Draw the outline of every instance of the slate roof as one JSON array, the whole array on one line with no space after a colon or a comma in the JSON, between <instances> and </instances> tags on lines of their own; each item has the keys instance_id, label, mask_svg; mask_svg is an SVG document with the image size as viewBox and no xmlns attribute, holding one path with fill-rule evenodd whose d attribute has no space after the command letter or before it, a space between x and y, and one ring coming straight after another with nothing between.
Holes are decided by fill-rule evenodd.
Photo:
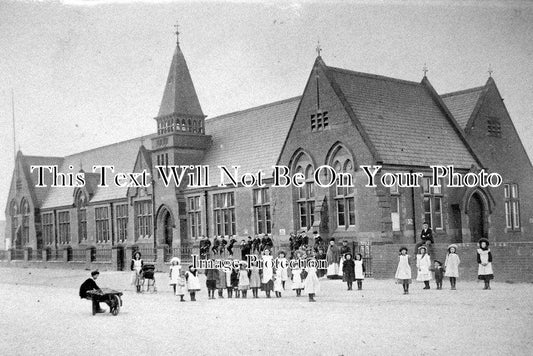
<instances>
[{"instance_id":1,"label":"slate roof","mask_svg":"<svg viewBox=\"0 0 533 356\"><path fill-rule=\"evenodd\" d=\"M445 94L441 95L441 97L456 120L463 130L465 129L472 114L478 102L484 91L485 86L478 87L469 89Z\"/></svg>"},{"instance_id":2,"label":"slate roof","mask_svg":"<svg viewBox=\"0 0 533 356\"><path fill-rule=\"evenodd\" d=\"M101 147L64 157L63 162L58 171L63 173L70 172L78 173L81 167L87 173L92 172L93 165L113 165L115 169L115 173L120 172L133 172L136 158L141 144L150 149L151 143L151 139L155 134L125 141ZM42 209L72 205L74 198L73 196L75 188L67 187L51 187L42 205ZM127 193L127 188L118 187L113 183L111 174L107 179L109 186L105 187L97 188L91 200L91 203L125 198ZM72 170L69 169L69 165L73 166Z\"/></svg>"},{"instance_id":3,"label":"slate roof","mask_svg":"<svg viewBox=\"0 0 533 356\"><path fill-rule=\"evenodd\" d=\"M199 116L204 116L186 62L182 52L178 44L174 53L169 72L158 116L163 116L176 113L177 114Z\"/></svg>"},{"instance_id":4,"label":"slate roof","mask_svg":"<svg viewBox=\"0 0 533 356\"><path fill-rule=\"evenodd\" d=\"M339 87L377 152L383 163L388 164L415 166L426 166L440 164L448 165L452 164L459 168L469 168L477 161L472 155L451 122L446 116L431 95L428 87L422 83L414 82L331 67L327 67L328 74Z\"/></svg>"},{"instance_id":5,"label":"slate roof","mask_svg":"<svg viewBox=\"0 0 533 356\"><path fill-rule=\"evenodd\" d=\"M206 134L212 136L212 144L205 154L202 164L210 166L210 185L216 185L220 184L220 173L217 166L226 164L232 173L231 165L240 165L239 174L252 173L263 170L265 179L272 176L272 166L276 164L298 106L301 97L292 98L241 111L207 119L205 123Z\"/></svg>"},{"instance_id":6,"label":"slate roof","mask_svg":"<svg viewBox=\"0 0 533 356\"><path fill-rule=\"evenodd\" d=\"M32 156L21 155L22 158L25 164L26 173L28 177L31 181L29 183L30 187L34 187L38 182L38 173L37 169L31 172L31 166L46 165L56 165L61 166L63 159L62 157L54 157ZM36 201L34 203L39 207L43 203L50 188L48 187L46 188L43 187L39 188L34 188L34 192ZM45 181L48 183L48 180Z\"/></svg>"}]
</instances>

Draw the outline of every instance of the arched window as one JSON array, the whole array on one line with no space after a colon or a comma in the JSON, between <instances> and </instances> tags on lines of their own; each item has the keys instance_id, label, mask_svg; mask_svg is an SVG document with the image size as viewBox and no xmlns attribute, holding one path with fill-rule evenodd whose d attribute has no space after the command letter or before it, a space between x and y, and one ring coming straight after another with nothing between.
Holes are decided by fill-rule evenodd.
<instances>
[{"instance_id":1,"label":"arched window","mask_svg":"<svg viewBox=\"0 0 533 356\"><path fill-rule=\"evenodd\" d=\"M299 228L307 230L310 229L314 222L315 191L315 187L313 177L314 169L311 164L307 164L305 170L299 165L296 172L304 174L305 178L305 184L301 187L298 188L298 200L297 200L299 216Z\"/></svg>"},{"instance_id":2,"label":"arched window","mask_svg":"<svg viewBox=\"0 0 533 356\"><path fill-rule=\"evenodd\" d=\"M29 242L29 238L30 216L30 209L28 201L24 198L21 203L22 225L22 243L24 244L28 244Z\"/></svg>"},{"instance_id":3,"label":"arched window","mask_svg":"<svg viewBox=\"0 0 533 356\"><path fill-rule=\"evenodd\" d=\"M15 245L16 241L16 233L18 225L18 207L15 200L12 200L10 208L11 224L11 240L13 245Z\"/></svg>"},{"instance_id":4,"label":"arched window","mask_svg":"<svg viewBox=\"0 0 533 356\"><path fill-rule=\"evenodd\" d=\"M186 121L184 118L182 121L181 130L183 131L187 131L187 126Z\"/></svg>"},{"instance_id":5,"label":"arched window","mask_svg":"<svg viewBox=\"0 0 533 356\"><path fill-rule=\"evenodd\" d=\"M191 119L188 119L188 124L187 131L190 131L188 132L192 131L192 126Z\"/></svg>"},{"instance_id":6,"label":"arched window","mask_svg":"<svg viewBox=\"0 0 533 356\"><path fill-rule=\"evenodd\" d=\"M77 208L78 222L78 243L80 243L87 240L87 211L86 213L87 200L85 194L80 190L77 195L75 203Z\"/></svg>"},{"instance_id":7,"label":"arched window","mask_svg":"<svg viewBox=\"0 0 533 356\"><path fill-rule=\"evenodd\" d=\"M336 179L333 186L330 191L332 197L337 227L337 229L345 230L350 227L354 227L356 222L355 199L355 190L353 185L355 181L353 177L355 166L352 154L341 144L337 144L332 149L330 158L328 159L329 165L336 171Z\"/></svg>"}]
</instances>

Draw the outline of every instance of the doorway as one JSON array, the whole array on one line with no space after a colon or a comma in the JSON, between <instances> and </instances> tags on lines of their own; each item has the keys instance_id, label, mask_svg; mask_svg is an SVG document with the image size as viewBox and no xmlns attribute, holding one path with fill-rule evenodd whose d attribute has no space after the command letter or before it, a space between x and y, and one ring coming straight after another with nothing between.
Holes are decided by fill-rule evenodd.
<instances>
[{"instance_id":1,"label":"doorway","mask_svg":"<svg viewBox=\"0 0 533 356\"><path fill-rule=\"evenodd\" d=\"M484 227L484 215L483 202L481 198L478 193L474 193L470 198L468 206L468 211L469 225L471 236L471 242L477 242L481 238L485 237Z\"/></svg>"}]
</instances>

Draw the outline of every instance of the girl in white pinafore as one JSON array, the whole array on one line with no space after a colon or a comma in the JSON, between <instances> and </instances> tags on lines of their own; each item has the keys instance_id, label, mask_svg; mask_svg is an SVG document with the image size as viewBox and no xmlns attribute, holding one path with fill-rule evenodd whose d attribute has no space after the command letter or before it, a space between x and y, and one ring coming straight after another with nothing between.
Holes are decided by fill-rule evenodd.
<instances>
[{"instance_id":1,"label":"girl in white pinafore","mask_svg":"<svg viewBox=\"0 0 533 356\"><path fill-rule=\"evenodd\" d=\"M492 255L489 248L489 242L486 238L481 238L478 242L480 248L477 251L477 260L479 265L478 270L478 279L484 280L485 285L484 290L490 290L490 280L494 278L492 266Z\"/></svg>"},{"instance_id":2,"label":"girl in white pinafore","mask_svg":"<svg viewBox=\"0 0 533 356\"><path fill-rule=\"evenodd\" d=\"M170 279L169 283L173 288L174 294L181 297L181 301L184 301L183 296L184 298L184 281L181 275L181 268L180 259L176 257L173 257L170 262L171 264L169 270L169 279Z\"/></svg>"},{"instance_id":3,"label":"girl in white pinafore","mask_svg":"<svg viewBox=\"0 0 533 356\"><path fill-rule=\"evenodd\" d=\"M262 261L263 262L262 267L261 289L266 292L266 298L270 298L270 293L273 289L274 285L273 280L273 256L270 255L270 251L267 247L263 252Z\"/></svg>"},{"instance_id":4,"label":"girl in white pinafore","mask_svg":"<svg viewBox=\"0 0 533 356\"><path fill-rule=\"evenodd\" d=\"M459 267L460 261L459 256L456 254L457 246L458 245L452 244L448 247L448 253L446 257L444 266L445 270L445 276L449 278L451 286L451 290L456 290L456 280L459 274Z\"/></svg>"},{"instance_id":5,"label":"girl in white pinafore","mask_svg":"<svg viewBox=\"0 0 533 356\"><path fill-rule=\"evenodd\" d=\"M308 267L305 268L307 275L304 282L304 290L309 296L309 302L317 302L314 298L315 294L320 291L320 286L316 267L310 266L314 263L316 263L316 259L312 253L312 257L308 259L307 264L308 262Z\"/></svg>"},{"instance_id":6,"label":"girl in white pinafore","mask_svg":"<svg viewBox=\"0 0 533 356\"><path fill-rule=\"evenodd\" d=\"M364 265L363 264L363 258L362 254L358 253L356 253L354 259L355 257L354 262L355 267L354 269L355 275L355 279L357 283L358 290L362 290L362 283L364 279L365 269Z\"/></svg>"},{"instance_id":7,"label":"girl in white pinafore","mask_svg":"<svg viewBox=\"0 0 533 356\"><path fill-rule=\"evenodd\" d=\"M143 261L141 258L141 253L137 251L137 252L134 253L133 258L131 262L132 277L132 284L136 286L136 289L137 293L141 293L141 273L143 265Z\"/></svg>"},{"instance_id":8,"label":"girl in white pinafore","mask_svg":"<svg viewBox=\"0 0 533 356\"><path fill-rule=\"evenodd\" d=\"M196 301L195 296L196 292L197 292L201 290L198 275L198 271L194 268L193 264L189 266L189 271L186 272L185 276L188 292L189 290L191 301Z\"/></svg>"},{"instance_id":9,"label":"girl in white pinafore","mask_svg":"<svg viewBox=\"0 0 533 356\"><path fill-rule=\"evenodd\" d=\"M396 280L397 278L397 283L403 284L404 294L408 294L409 285L411 282L412 275L411 272L411 268L409 264L409 257L407 253L408 249L405 247L401 247L399 251L400 253L399 260L395 276Z\"/></svg>"},{"instance_id":10,"label":"girl in white pinafore","mask_svg":"<svg viewBox=\"0 0 533 356\"><path fill-rule=\"evenodd\" d=\"M419 253L417 256L417 265L416 263L418 273L417 274L417 281L423 281L425 285L424 289L430 289L429 281L431 280L431 261L430 257L427 253L427 250L425 246L419 246Z\"/></svg>"}]
</instances>

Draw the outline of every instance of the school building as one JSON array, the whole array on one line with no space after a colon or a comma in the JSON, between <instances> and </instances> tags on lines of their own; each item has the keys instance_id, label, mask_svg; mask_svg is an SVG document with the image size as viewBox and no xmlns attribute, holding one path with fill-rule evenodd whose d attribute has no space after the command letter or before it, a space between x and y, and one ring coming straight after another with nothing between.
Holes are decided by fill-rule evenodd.
<instances>
[{"instance_id":1,"label":"school building","mask_svg":"<svg viewBox=\"0 0 533 356\"><path fill-rule=\"evenodd\" d=\"M304 91L300 96L208 119L202 109L184 56L178 42L173 56L159 111L155 117L153 134L63 157L28 156L18 151L7 204L5 233L7 249L0 256L9 261L79 263L114 261L113 267L121 268L134 248L139 248L148 259L166 261L171 255L186 256L197 246L201 236L237 236L237 240L258 234L271 234L276 246L285 246L292 231L318 231L323 238L347 239L358 244L382 246L414 243L425 220L432 226L436 244L473 243L483 236L495 243L529 244L533 237L533 168L492 76L482 86L446 94L437 93L426 76L416 82L328 66L319 54L312 66ZM453 165L457 173L498 172L504 181L498 188L449 188L444 180L441 188L430 188L431 165ZM155 166L168 165L210 166L209 188L188 188L186 184L165 186ZM116 172L149 172L153 183L147 188L98 187L100 174L91 172L93 165L113 165ZM360 165L382 165L381 173L424 172L420 187L365 187L367 179ZM38 173L29 171L32 165L57 165L61 173L85 172L86 184L82 187L51 187L51 174L45 175L46 187L36 187ZM263 171L266 188L220 186L219 165L240 166L239 173ZM352 173L355 186L322 188L314 184L312 173L321 165L329 165L339 172ZM287 165L292 173L301 172L306 176L304 187L271 187L273 165Z\"/></svg>"}]
</instances>

